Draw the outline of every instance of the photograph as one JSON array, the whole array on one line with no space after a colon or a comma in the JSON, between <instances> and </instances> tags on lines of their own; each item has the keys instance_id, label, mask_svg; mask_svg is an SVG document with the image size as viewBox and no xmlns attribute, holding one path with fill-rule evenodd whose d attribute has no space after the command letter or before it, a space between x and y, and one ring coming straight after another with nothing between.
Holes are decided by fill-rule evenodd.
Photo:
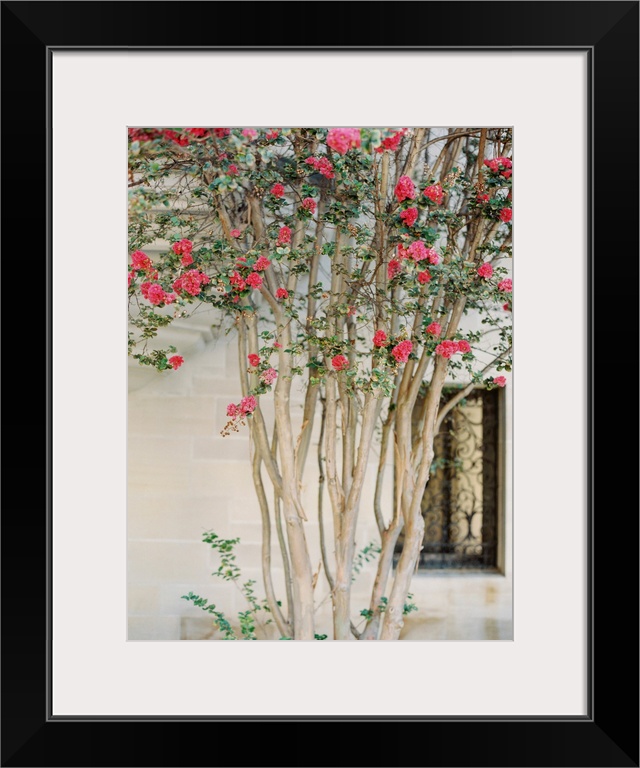
<instances>
[{"instance_id":1,"label":"photograph","mask_svg":"<svg viewBox=\"0 0 640 768\"><path fill-rule=\"evenodd\" d=\"M511 126L277 127L255 125L226 127L128 126L128 204L127 641L252 640L512 641L512 323L513 131Z\"/></svg>"}]
</instances>

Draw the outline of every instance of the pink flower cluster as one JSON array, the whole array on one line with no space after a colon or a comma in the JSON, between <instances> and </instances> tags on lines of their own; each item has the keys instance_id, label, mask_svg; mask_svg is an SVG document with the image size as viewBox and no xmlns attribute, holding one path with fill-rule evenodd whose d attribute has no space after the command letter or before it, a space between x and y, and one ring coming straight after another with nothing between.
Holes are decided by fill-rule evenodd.
<instances>
[{"instance_id":1,"label":"pink flower cluster","mask_svg":"<svg viewBox=\"0 0 640 768\"><path fill-rule=\"evenodd\" d=\"M153 267L151 258L142 251L137 250L131 254L132 268L135 271L150 271Z\"/></svg>"},{"instance_id":2,"label":"pink flower cluster","mask_svg":"<svg viewBox=\"0 0 640 768\"><path fill-rule=\"evenodd\" d=\"M253 412L257 406L256 396L250 395L243 398L239 404L229 404L226 411L228 416L231 418L242 418L248 414L253 413Z\"/></svg>"},{"instance_id":3,"label":"pink flower cluster","mask_svg":"<svg viewBox=\"0 0 640 768\"><path fill-rule=\"evenodd\" d=\"M504 207L499 212L499 217L502 222L507 223L512 220L512 208Z\"/></svg>"},{"instance_id":4,"label":"pink flower cluster","mask_svg":"<svg viewBox=\"0 0 640 768\"><path fill-rule=\"evenodd\" d=\"M268 141L274 140L278 138L279 134L279 130L277 129L271 129L265 133L265 139Z\"/></svg>"},{"instance_id":5,"label":"pink flower cluster","mask_svg":"<svg viewBox=\"0 0 640 768\"><path fill-rule=\"evenodd\" d=\"M208 137L209 133L208 129L195 127L196 128L186 128L186 132L190 134L196 138L203 138Z\"/></svg>"},{"instance_id":6,"label":"pink flower cluster","mask_svg":"<svg viewBox=\"0 0 640 768\"><path fill-rule=\"evenodd\" d=\"M331 364L335 371L339 371L347 369L349 367L349 363L347 359L344 355L337 355L332 358Z\"/></svg>"},{"instance_id":7,"label":"pink flower cluster","mask_svg":"<svg viewBox=\"0 0 640 768\"><path fill-rule=\"evenodd\" d=\"M403 137L406 133L408 129L403 128L383 139L380 147L376 148L376 153L383 153L385 150L394 152L398 150Z\"/></svg>"},{"instance_id":8,"label":"pink flower cluster","mask_svg":"<svg viewBox=\"0 0 640 768\"><path fill-rule=\"evenodd\" d=\"M411 257L416 262L417 262L427 259L431 265L437 265L440 260L438 253L434 248L428 247L421 241L414 241L405 251L405 257Z\"/></svg>"},{"instance_id":9,"label":"pink flower cluster","mask_svg":"<svg viewBox=\"0 0 640 768\"><path fill-rule=\"evenodd\" d=\"M247 275L245 281L247 285L255 289L259 289L262 286L263 282L262 278L257 272L253 271Z\"/></svg>"},{"instance_id":10,"label":"pink flower cluster","mask_svg":"<svg viewBox=\"0 0 640 768\"><path fill-rule=\"evenodd\" d=\"M406 226L410 227L414 225L418 218L419 213L417 208L413 207L403 210L400 214L400 218Z\"/></svg>"},{"instance_id":11,"label":"pink flower cluster","mask_svg":"<svg viewBox=\"0 0 640 768\"><path fill-rule=\"evenodd\" d=\"M192 241L187 239L183 239L172 244L172 249L176 255L182 255L181 262L182 266L188 266L193 263L192 251L193 245Z\"/></svg>"},{"instance_id":12,"label":"pink flower cluster","mask_svg":"<svg viewBox=\"0 0 640 768\"><path fill-rule=\"evenodd\" d=\"M485 159L483 164L487 167L494 173L498 173L505 178L509 178L512 174L512 159L505 157L498 157L490 160Z\"/></svg>"},{"instance_id":13,"label":"pink flower cluster","mask_svg":"<svg viewBox=\"0 0 640 768\"><path fill-rule=\"evenodd\" d=\"M260 378L267 386L271 386L277 378L277 372L274 368L270 368L262 372Z\"/></svg>"},{"instance_id":14,"label":"pink flower cluster","mask_svg":"<svg viewBox=\"0 0 640 768\"><path fill-rule=\"evenodd\" d=\"M413 348L412 341L406 340L399 343L393 348L391 353L396 360L400 363L406 363Z\"/></svg>"},{"instance_id":15,"label":"pink flower cluster","mask_svg":"<svg viewBox=\"0 0 640 768\"><path fill-rule=\"evenodd\" d=\"M499 291L507 293L511 293L513 286L512 279L506 278L499 282L497 287Z\"/></svg>"},{"instance_id":16,"label":"pink flower cluster","mask_svg":"<svg viewBox=\"0 0 640 768\"><path fill-rule=\"evenodd\" d=\"M492 383L500 387L504 387L507 384L506 377L501 375L496 377L492 378Z\"/></svg>"},{"instance_id":17,"label":"pink flower cluster","mask_svg":"<svg viewBox=\"0 0 640 768\"><path fill-rule=\"evenodd\" d=\"M203 286L209 284L210 278L205 274L196 269L192 269L182 274L179 278L174 281L173 286L174 290L178 293L185 292L193 296L198 295L201 291Z\"/></svg>"},{"instance_id":18,"label":"pink flower cluster","mask_svg":"<svg viewBox=\"0 0 640 768\"><path fill-rule=\"evenodd\" d=\"M284 197L285 191L284 185L281 183L275 183L270 190L272 195L278 198Z\"/></svg>"},{"instance_id":19,"label":"pink flower cluster","mask_svg":"<svg viewBox=\"0 0 640 768\"><path fill-rule=\"evenodd\" d=\"M429 200L438 205L442 204L444 196L443 190L440 184L436 184L434 185L430 185L426 187L423 193Z\"/></svg>"},{"instance_id":20,"label":"pink flower cluster","mask_svg":"<svg viewBox=\"0 0 640 768\"><path fill-rule=\"evenodd\" d=\"M260 364L260 358L258 354L252 353L247 356L249 364L253 367L258 367Z\"/></svg>"},{"instance_id":21,"label":"pink flower cluster","mask_svg":"<svg viewBox=\"0 0 640 768\"><path fill-rule=\"evenodd\" d=\"M402 266L400 261L396 259L391 259L388 264L388 268L387 272L389 281L391 280L398 274L402 271Z\"/></svg>"},{"instance_id":22,"label":"pink flower cluster","mask_svg":"<svg viewBox=\"0 0 640 768\"><path fill-rule=\"evenodd\" d=\"M491 264L485 261L477 270L477 274L481 277L486 279L490 278L493 274L493 268Z\"/></svg>"},{"instance_id":23,"label":"pink flower cluster","mask_svg":"<svg viewBox=\"0 0 640 768\"><path fill-rule=\"evenodd\" d=\"M164 131L163 132L164 137L183 147L188 145L189 141L188 137L184 136L173 130L169 129Z\"/></svg>"},{"instance_id":24,"label":"pink flower cluster","mask_svg":"<svg viewBox=\"0 0 640 768\"><path fill-rule=\"evenodd\" d=\"M149 129L147 130L139 128L128 128L128 136L130 141L152 141L162 136L162 132L155 129Z\"/></svg>"},{"instance_id":25,"label":"pink flower cluster","mask_svg":"<svg viewBox=\"0 0 640 768\"><path fill-rule=\"evenodd\" d=\"M417 274L417 279L419 283L423 284L427 284L432 279L431 274L427 271L429 270L425 270L420 272Z\"/></svg>"},{"instance_id":26,"label":"pink flower cluster","mask_svg":"<svg viewBox=\"0 0 640 768\"><path fill-rule=\"evenodd\" d=\"M279 231L276 246L282 246L291 243L291 238L292 230L287 226L282 226Z\"/></svg>"},{"instance_id":27,"label":"pink flower cluster","mask_svg":"<svg viewBox=\"0 0 640 768\"><path fill-rule=\"evenodd\" d=\"M249 141L252 141L257 137L258 133L255 129L250 128L246 128L241 131L243 136L249 139Z\"/></svg>"},{"instance_id":28,"label":"pink flower cluster","mask_svg":"<svg viewBox=\"0 0 640 768\"><path fill-rule=\"evenodd\" d=\"M262 271L266 269L271 265L271 261L261 254L256 261L253 267L254 271Z\"/></svg>"},{"instance_id":29,"label":"pink flower cluster","mask_svg":"<svg viewBox=\"0 0 640 768\"><path fill-rule=\"evenodd\" d=\"M168 359L168 364L173 370L177 370L184 362L184 358L179 355L174 355Z\"/></svg>"},{"instance_id":30,"label":"pink flower cluster","mask_svg":"<svg viewBox=\"0 0 640 768\"><path fill-rule=\"evenodd\" d=\"M230 164L227 169L227 175L232 176L237 176L239 172L237 166L234 164Z\"/></svg>"},{"instance_id":31,"label":"pink flower cluster","mask_svg":"<svg viewBox=\"0 0 640 768\"><path fill-rule=\"evenodd\" d=\"M290 296L289 295L288 291L284 288L278 288L275 293L277 299L286 299Z\"/></svg>"},{"instance_id":32,"label":"pink flower cluster","mask_svg":"<svg viewBox=\"0 0 640 768\"><path fill-rule=\"evenodd\" d=\"M416 191L415 186L410 177L405 175L400 177L395 188L394 193L398 202L402 202L406 199L415 199L416 195Z\"/></svg>"},{"instance_id":33,"label":"pink flower cluster","mask_svg":"<svg viewBox=\"0 0 640 768\"><path fill-rule=\"evenodd\" d=\"M238 229L232 229L230 232L230 236L234 238L239 238L241 235L241 231Z\"/></svg>"},{"instance_id":34,"label":"pink flower cluster","mask_svg":"<svg viewBox=\"0 0 640 768\"><path fill-rule=\"evenodd\" d=\"M437 322L432 322L425 329L427 333L436 337L440 336L442 329L442 325Z\"/></svg>"},{"instance_id":35,"label":"pink flower cluster","mask_svg":"<svg viewBox=\"0 0 640 768\"><path fill-rule=\"evenodd\" d=\"M230 135L231 131L229 128L222 128L218 127L213 129L214 133L217 138L224 138Z\"/></svg>"},{"instance_id":36,"label":"pink flower cluster","mask_svg":"<svg viewBox=\"0 0 640 768\"><path fill-rule=\"evenodd\" d=\"M333 128L328 133L326 141L327 145L343 156L350 148L356 148L361 146L361 140L360 129L354 128Z\"/></svg>"},{"instance_id":37,"label":"pink flower cluster","mask_svg":"<svg viewBox=\"0 0 640 768\"><path fill-rule=\"evenodd\" d=\"M316 212L317 205L316 201L310 197L306 197L302 202L302 208L309 211L312 215Z\"/></svg>"},{"instance_id":38,"label":"pink flower cluster","mask_svg":"<svg viewBox=\"0 0 640 768\"><path fill-rule=\"evenodd\" d=\"M160 284L156 283L145 282L141 284L140 289L142 296L153 305L156 306L163 304L172 304L177 298L176 294L167 294Z\"/></svg>"},{"instance_id":39,"label":"pink flower cluster","mask_svg":"<svg viewBox=\"0 0 640 768\"><path fill-rule=\"evenodd\" d=\"M387 337L386 333L382 330L377 330L373 337L373 345L378 348L385 347L387 342Z\"/></svg>"},{"instance_id":40,"label":"pink flower cluster","mask_svg":"<svg viewBox=\"0 0 640 768\"><path fill-rule=\"evenodd\" d=\"M310 165L318 172L326 178L331 179L335 177L335 175L332 164L326 156L322 156L321 158L308 157L305 161L306 164Z\"/></svg>"},{"instance_id":41,"label":"pink flower cluster","mask_svg":"<svg viewBox=\"0 0 640 768\"><path fill-rule=\"evenodd\" d=\"M471 351L471 348L469 344L466 340L457 341L449 340L445 340L437 345L435 349L436 354L448 359L457 353L467 353Z\"/></svg>"}]
</instances>

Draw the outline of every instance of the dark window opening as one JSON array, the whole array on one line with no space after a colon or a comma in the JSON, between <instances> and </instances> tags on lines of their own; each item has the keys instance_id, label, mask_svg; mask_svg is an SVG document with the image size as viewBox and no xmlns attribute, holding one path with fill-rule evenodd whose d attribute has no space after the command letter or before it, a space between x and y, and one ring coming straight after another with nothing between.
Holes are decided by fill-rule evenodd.
<instances>
[{"instance_id":1,"label":"dark window opening","mask_svg":"<svg viewBox=\"0 0 640 768\"><path fill-rule=\"evenodd\" d=\"M477 389L450 411L440 428L434 444L435 455L422 503L422 511L425 521L425 532L418 567L422 569L472 569L497 570L498 561L499 467L500 426L499 389L489 391ZM416 421L423 401L419 397L414 413ZM447 400L456 392L450 390L443 392L443 401ZM397 548L397 557L402 549L403 537L401 533Z\"/></svg>"}]
</instances>

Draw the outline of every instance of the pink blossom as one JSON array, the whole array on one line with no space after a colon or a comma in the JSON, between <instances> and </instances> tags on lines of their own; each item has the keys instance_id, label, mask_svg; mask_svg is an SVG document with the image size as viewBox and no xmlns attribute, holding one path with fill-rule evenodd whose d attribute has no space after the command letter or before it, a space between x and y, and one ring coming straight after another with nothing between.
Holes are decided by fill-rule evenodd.
<instances>
[{"instance_id":1,"label":"pink blossom","mask_svg":"<svg viewBox=\"0 0 640 768\"><path fill-rule=\"evenodd\" d=\"M229 128L222 128L218 127L213 129L215 134L217 138L223 138L230 135L230 131L231 132Z\"/></svg>"},{"instance_id":2,"label":"pink blossom","mask_svg":"<svg viewBox=\"0 0 640 768\"><path fill-rule=\"evenodd\" d=\"M232 229L230 232L230 236L233 238L239 238L241 235L241 231L238 229Z\"/></svg>"},{"instance_id":3,"label":"pink blossom","mask_svg":"<svg viewBox=\"0 0 640 768\"><path fill-rule=\"evenodd\" d=\"M503 308L504 311L511 311L511 307L510 307L509 303L505 303L502 308Z\"/></svg>"},{"instance_id":4,"label":"pink blossom","mask_svg":"<svg viewBox=\"0 0 640 768\"><path fill-rule=\"evenodd\" d=\"M186 267L193 263L194 260L192 256L191 252L188 252L183 255L181 259L181 265Z\"/></svg>"},{"instance_id":5,"label":"pink blossom","mask_svg":"<svg viewBox=\"0 0 640 768\"><path fill-rule=\"evenodd\" d=\"M314 214L316 210L317 204L315 200L310 197L306 197L302 202L302 207L307 210L312 214Z\"/></svg>"},{"instance_id":6,"label":"pink blossom","mask_svg":"<svg viewBox=\"0 0 640 768\"><path fill-rule=\"evenodd\" d=\"M277 299L288 299L289 295L288 291L284 288L278 288L275 295ZM280 346L279 344L275 343L274 342L274 346Z\"/></svg>"},{"instance_id":7,"label":"pink blossom","mask_svg":"<svg viewBox=\"0 0 640 768\"><path fill-rule=\"evenodd\" d=\"M235 270L229 278L231 286L235 288L236 291L241 292L246 289L246 283L238 272Z\"/></svg>"},{"instance_id":8,"label":"pink blossom","mask_svg":"<svg viewBox=\"0 0 640 768\"><path fill-rule=\"evenodd\" d=\"M415 241L409 246L407 250L412 259L417 262L428 258L428 253L427 248L422 241Z\"/></svg>"},{"instance_id":9,"label":"pink blossom","mask_svg":"<svg viewBox=\"0 0 640 768\"><path fill-rule=\"evenodd\" d=\"M197 128L186 128L186 132L192 134L196 138L205 138L209 133L208 129L204 128L200 128L196 127Z\"/></svg>"},{"instance_id":10,"label":"pink blossom","mask_svg":"<svg viewBox=\"0 0 640 768\"><path fill-rule=\"evenodd\" d=\"M402 202L406 199L415 199L416 195L416 191L415 186L410 177L405 175L400 177L396 186L394 193L399 203Z\"/></svg>"},{"instance_id":11,"label":"pink blossom","mask_svg":"<svg viewBox=\"0 0 640 768\"><path fill-rule=\"evenodd\" d=\"M499 216L501 221L506 223L512 221L512 208L504 208L500 209Z\"/></svg>"},{"instance_id":12,"label":"pink blossom","mask_svg":"<svg viewBox=\"0 0 640 768\"><path fill-rule=\"evenodd\" d=\"M437 345L435 349L436 354L448 359L452 357L452 355L459 351L459 346L458 342L450 340L445 340Z\"/></svg>"},{"instance_id":13,"label":"pink blossom","mask_svg":"<svg viewBox=\"0 0 640 768\"><path fill-rule=\"evenodd\" d=\"M401 219L407 227L413 226L418 218L419 213L417 208L413 207L405 210L400 213L400 217Z\"/></svg>"},{"instance_id":14,"label":"pink blossom","mask_svg":"<svg viewBox=\"0 0 640 768\"><path fill-rule=\"evenodd\" d=\"M170 293L172 294L166 294L165 299L165 304L169 305L174 303L177 300L178 296L174 293Z\"/></svg>"},{"instance_id":15,"label":"pink blossom","mask_svg":"<svg viewBox=\"0 0 640 768\"><path fill-rule=\"evenodd\" d=\"M257 406L257 402L255 397L252 394L243 398L240 403L240 411L243 415L253 412Z\"/></svg>"},{"instance_id":16,"label":"pink blossom","mask_svg":"<svg viewBox=\"0 0 640 768\"><path fill-rule=\"evenodd\" d=\"M392 280L402 269L400 261L396 260L397 259L393 259L389 261L388 268L388 279Z\"/></svg>"},{"instance_id":17,"label":"pink blossom","mask_svg":"<svg viewBox=\"0 0 640 768\"><path fill-rule=\"evenodd\" d=\"M231 163L227 169L227 175L232 176L238 175L238 169L236 165Z\"/></svg>"},{"instance_id":18,"label":"pink blossom","mask_svg":"<svg viewBox=\"0 0 640 768\"><path fill-rule=\"evenodd\" d=\"M409 258L409 252L402 244L398 244L397 249L397 255L399 259L405 259Z\"/></svg>"},{"instance_id":19,"label":"pink blossom","mask_svg":"<svg viewBox=\"0 0 640 768\"><path fill-rule=\"evenodd\" d=\"M227 407L226 412L228 417L233 418L234 418L239 415L240 412L236 404L231 403Z\"/></svg>"},{"instance_id":20,"label":"pink blossom","mask_svg":"<svg viewBox=\"0 0 640 768\"><path fill-rule=\"evenodd\" d=\"M246 284L250 286L255 289L259 289L262 285L263 281L261 276L256 272L251 272L246 278Z\"/></svg>"},{"instance_id":21,"label":"pink blossom","mask_svg":"<svg viewBox=\"0 0 640 768\"><path fill-rule=\"evenodd\" d=\"M354 128L334 128L329 131L326 141L327 145L343 156L349 149L361 146L361 142L360 129Z\"/></svg>"},{"instance_id":22,"label":"pink blossom","mask_svg":"<svg viewBox=\"0 0 640 768\"><path fill-rule=\"evenodd\" d=\"M152 267L152 262L149 256L148 256L142 251L138 250L131 254L132 266L132 270L137 271L150 270Z\"/></svg>"},{"instance_id":23,"label":"pink blossom","mask_svg":"<svg viewBox=\"0 0 640 768\"><path fill-rule=\"evenodd\" d=\"M504 387L506 384L506 377L501 375L501 376L494 377L492 380L493 383L500 387Z\"/></svg>"},{"instance_id":24,"label":"pink blossom","mask_svg":"<svg viewBox=\"0 0 640 768\"><path fill-rule=\"evenodd\" d=\"M270 368L263 372L260 376L261 380L268 386L272 385L278 375L276 369Z\"/></svg>"},{"instance_id":25,"label":"pink blossom","mask_svg":"<svg viewBox=\"0 0 640 768\"><path fill-rule=\"evenodd\" d=\"M465 340L460 340L458 343L458 351L462 353L469 353L471 350L470 344Z\"/></svg>"},{"instance_id":26,"label":"pink blossom","mask_svg":"<svg viewBox=\"0 0 640 768\"><path fill-rule=\"evenodd\" d=\"M332 366L336 371L340 371L345 369L349 367L349 363L347 359L344 355L337 355L332 358Z\"/></svg>"},{"instance_id":27,"label":"pink blossom","mask_svg":"<svg viewBox=\"0 0 640 768\"><path fill-rule=\"evenodd\" d=\"M442 204L444 195L443 190L440 184L436 184L434 185L430 185L426 187L423 194L431 201L438 205Z\"/></svg>"},{"instance_id":28,"label":"pink blossom","mask_svg":"<svg viewBox=\"0 0 640 768\"><path fill-rule=\"evenodd\" d=\"M265 133L265 140L270 141L278 138L279 134L279 130L277 129L271 129Z\"/></svg>"},{"instance_id":29,"label":"pink blossom","mask_svg":"<svg viewBox=\"0 0 640 768\"><path fill-rule=\"evenodd\" d=\"M497 159L485 159L483 164L490 169L494 173L498 172L499 168L499 163Z\"/></svg>"},{"instance_id":30,"label":"pink blossom","mask_svg":"<svg viewBox=\"0 0 640 768\"><path fill-rule=\"evenodd\" d=\"M249 364L253 367L258 367L260 364L260 358L258 354L252 353L248 355L248 360Z\"/></svg>"},{"instance_id":31,"label":"pink blossom","mask_svg":"<svg viewBox=\"0 0 640 768\"><path fill-rule=\"evenodd\" d=\"M419 283L424 284L428 283L431 279L431 276L428 270L423 270L425 271L422 271L417 274L417 278Z\"/></svg>"},{"instance_id":32,"label":"pink blossom","mask_svg":"<svg viewBox=\"0 0 640 768\"><path fill-rule=\"evenodd\" d=\"M169 129L162 132L165 138L171 140L179 145L184 147L188 145L188 138L179 134L173 130Z\"/></svg>"},{"instance_id":33,"label":"pink blossom","mask_svg":"<svg viewBox=\"0 0 640 768\"><path fill-rule=\"evenodd\" d=\"M254 271L261 271L267 269L271 265L271 261L261 254L256 261L253 267Z\"/></svg>"},{"instance_id":34,"label":"pink blossom","mask_svg":"<svg viewBox=\"0 0 640 768\"><path fill-rule=\"evenodd\" d=\"M428 259L429 263L436 266L439 262L439 256L436 250L431 247L426 247L422 241L416 241L411 244L407 250L407 254L417 262Z\"/></svg>"},{"instance_id":35,"label":"pink blossom","mask_svg":"<svg viewBox=\"0 0 640 768\"><path fill-rule=\"evenodd\" d=\"M386 333L382 330L377 330L373 337L373 345L377 347L382 347L386 346L387 341L387 337Z\"/></svg>"},{"instance_id":36,"label":"pink blossom","mask_svg":"<svg viewBox=\"0 0 640 768\"><path fill-rule=\"evenodd\" d=\"M284 196L285 192L284 184L277 183L272 186L271 191L272 195L279 198Z\"/></svg>"},{"instance_id":37,"label":"pink blossom","mask_svg":"<svg viewBox=\"0 0 640 768\"><path fill-rule=\"evenodd\" d=\"M168 359L169 366L176 370L184 363L184 358L179 355L174 355Z\"/></svg>"},{"instance_id":38,"label":"pink blossom","mask_svg":"<svg viewBox=\"0 0 640 768\"><path fill-rule=\"evenodd\" d=\"M246 128L242 130L241 134L250 140L248 141L253 141L256 137L258 134L256 130L251 128Z\"/></svg>"},{"instance_id":39,"label":"pink blossom","mask_svg":"<svg viewBox=\"0 0 640 768\"><path fill-rule=\"evenodd\" d=\"M490 278L493 273L493 268L491 264L485 261L477 270L477 274L481 277L486 278Z\"/></svg>"},{"instance_id":40,"label":"pink blossom","mask_svg":"<svg viewBox=\"0 0 640 768\"><path fill-rule=\"evenodd\" d=\"M488 202L490 198L489 194L483 193L485 194L478 194L476 198L477 201L481 203Z\"/></svg>"},{"instance_id":41,"label":"pink blossom","mask_svg":"<svg viewBox=\"0 0 640 768\"><path fill-rule=\"evenodd\" d=\"M442 331L441 323L435 322L431 322L426 328L426 332L436 337L439 337Z\"/></svg>"},{"instance_id":42,"label":"pink blossom","mask_svg":"<svg viewBox=\"0 0 640 768\"><path fill-rule=\"evenodd\" d=\"M512 279L506 278L498 282L498 290L508 293L512 293Z\"/></svg>"},{"instance_id":43,"label":"pink blossom","mask_svg":"<svg viewBox=\"0 0 640 768\"><path fill-rule=\"evenodd\" d=\"M321 158L308 157L305 161L306 164L313 166L315 170L325 177L330 179L335 177L332 164L326 156L322 156Z\"/></svg>"},{"instance_id":44,"label":"pink blossom","mask_svg":"<svg viewBox=\"0 0 640 768\"><path fill-rule=\"evenodd\" d=\"M135 280L136 274L134 271L130 271L129 273L128 271L128 287L132 286L131 285L132 280Z\"/></svg>"},{"instance_id":45,"label":"pink blossom","mask_svg":"<svg viewBox=\"0 0 640 768\"><path fill-rule=\"evenodd\" d=\"M392 354L396 360L400 363L406 363L412 350L413 346L412 342L408 340L405 340L396 345L392 350Z\"/></svg>"},{"instance_id":46,"label":"pink blossom","mask_svg":"<svg viewBox=\"0 0 640 768\"><path fill-rule=\"evenodd\" d=\"M394 152L398 150L401 141L408 129L403 128L383 139L381 146L376 149L376 152L381 153L385 151L385 150Z\"/></svg>"},{"instance_id":47,"label":"pink blossom","mask_svg":"<svg viewBox=\"0 0 640 768\"><path fill-rule=\"evenodd\" d=\"M276 341L274 341L273 346L275 348L281 348L282 346L281 344Z\"/></svg>"},{"instance_id":48,"label":"pink blossom","mask_svg":"<svg viewBox=\"0 0 640 768\"><path fill-rule=\"evenodd\" d=\"M291 242L291 237L292 231L288 226L284 226L280 228L278 235L277 246L281 246L287 244Z\"/></svg>"},{"instance_id":49,"label":"pink blossom","mask_svg":"<svg viewBox=\"0 0 640 768\"><path fill-rule=\"evenodd\" d=\"M149 285L145 298L153 305L158 305L164 303L166 298L166 293L160 285L156 283Z\"/></svg>"},{"instance_id":50,"label":"pink blossom","mask_svg":"<svg viewBox=\"0 0 640 768\"><path fill-rule=\"evenodd\" d=\"M197 295L201 291L202 285L206 285L210 282L210 278L205 274L196 269L192 269L180 276L173 284L174 290L177 292L183 291L193 296Z\"/></svg>"},{"instance_id":51,"label":"pink blossom","mask_svg":"<svg viewBox=\"0 0 640 768\"><path fill-rule=\"evenodd\" d=\"M173 243L172 249L176 255L191 255L193 244L191 240L185 239Z\"/></svg>"}]
</instances>

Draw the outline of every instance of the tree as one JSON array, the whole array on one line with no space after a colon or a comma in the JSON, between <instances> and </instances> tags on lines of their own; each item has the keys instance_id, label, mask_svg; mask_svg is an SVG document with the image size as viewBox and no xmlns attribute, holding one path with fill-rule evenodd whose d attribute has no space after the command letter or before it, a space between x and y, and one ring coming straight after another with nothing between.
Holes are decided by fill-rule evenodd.
<instances>
[{"instance_id":1,"label":"tree","mask_svg":"<svg viewBox=\"0 0 640 768\"><path fill-rule=\"evenodd\" d=\"M130 262L128 280L131 332L128 351L141 363L164 371L178 368L185 361L172 350L149 347L159 328L207 303L219 309L235 327L242 366L237 402L229 403L225 435L246 427L250 432L252 472L263 525L263 575L267 604L283 637L314 639L314 572L304 530L309 511L303 507L298 486L306 467L316 413L321 415L319 513L323 568L332 591L334 639L398 639L425 530L420 504L434 459L434 438L444 418L476 386L504 386L506 377L492 373L511 369L511 144L511 130L504 128L406 129L308 128L298 129L129 129ZM360 503L378 425L381 432L374 510L380 541L376 576L362 632L353 627L350 597ZM270 549L274 525L288 578L286 609L282 609L271 580ZM392 449L395 457L394 510L381 509L385 459ZM290 400L292 381L304 381L305 399L301 429L294 431ZM172 244L155 264L142 249L157 238ZM333 539L328 542L321 509L325 484L333 520ZM262 397L274 398L275 421L269 429L259 405ZM402 550L394 572L393 556L404 529ZM459 383L454 395L444 388L448 376Z\"/></svg>"}]
</instances>

